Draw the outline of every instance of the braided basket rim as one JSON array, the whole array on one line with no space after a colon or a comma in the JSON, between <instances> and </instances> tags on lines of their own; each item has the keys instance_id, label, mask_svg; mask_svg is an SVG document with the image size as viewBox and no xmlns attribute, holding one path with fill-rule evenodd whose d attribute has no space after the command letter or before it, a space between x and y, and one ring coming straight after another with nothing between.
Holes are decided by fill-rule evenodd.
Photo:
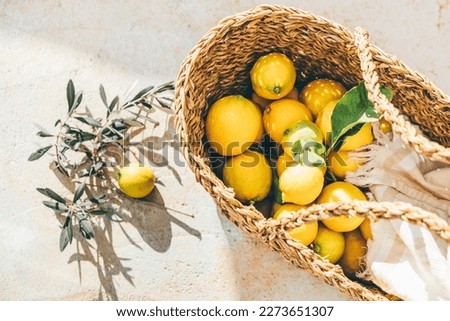
<instances>
[{"instance_id":1,"label":"braided basket rim","mask_svg":"<svg viewBox=\"0 0 450 321\"><path fill-rule=\"evenodd\" d=\"M390 219L397 218L424 226L448 242L450 242L450 226L437 215L405 203L400 203L357 201L346 203L335 203L314 205L305 210L297 211L291 218L280 220L266 219L252 206L246 206L234 198L234 193L232 189L226 187L222 181L216 176L210 167L207 159L193 152L190 129L192 125L201 120L188 118L190 111L195 108L203 108L207 106L193 106L189 104L190 89L194 86L190 79L192 68L197 62L201 53L209 50L216 40L224 36L230 27L236 27L260 18L265 15L275 12L306 16L317 23L325 23L331 26L345 38L353 42L355 37L347 29L332 21L302 10L280 6L273 6L263 5L231 16L223 19L214 27L207 32L190 51L181 66L177 79L175 93L175 126L180 138L180 149L197 180L214 199L224 215L244 231L259 239L280 253L284 258L300 268L308 270L312 275L323 279L326 283L336 287L354 299L363 300L389 300L391 296L377 288L368 287L347 278L340 267L323 259L311 250L291 240L286 231L307 221L316 220L339 215L343 213L367 217L374 219ZM375 47L370 45L370 50L388 57L392 57ZM444 99L450 100L441 90L436 91Z\"/></svg>"}]
</instances>

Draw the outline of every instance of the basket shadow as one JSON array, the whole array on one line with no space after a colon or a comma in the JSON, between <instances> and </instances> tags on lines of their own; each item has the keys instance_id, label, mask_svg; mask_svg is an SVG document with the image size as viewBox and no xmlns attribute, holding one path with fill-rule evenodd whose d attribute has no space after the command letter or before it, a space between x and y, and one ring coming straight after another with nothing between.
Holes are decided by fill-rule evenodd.
<instances>
[{"instance_id":1,"label":"basket shadow","mask_svg":"<svg viewBox=\"0 0 450 321\"><path fill-rule=\"evenodd\" d=\"M222 213L221 209L217 207L217 212L224 232L227 238L230 247L236 253L232 257L236 278L237 288L239 289L238 296L238 300L247 301L295 301L299 300L308 301L319 301L326 297L329 301L340 300L348 300L335 288L330 286L326 286L323 292L318 293L313 290L318 286L324 286L322 281L315 278L311 278L309 272L300 270L285 259L274 250L267 244L242 231Z\"/></svg>"}]
</instances>

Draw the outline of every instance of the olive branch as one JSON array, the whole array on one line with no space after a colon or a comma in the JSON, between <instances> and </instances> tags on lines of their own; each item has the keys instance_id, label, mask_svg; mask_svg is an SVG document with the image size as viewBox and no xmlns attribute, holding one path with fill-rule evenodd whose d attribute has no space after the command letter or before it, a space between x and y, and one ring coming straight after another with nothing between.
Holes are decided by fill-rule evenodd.
<instances>
[{"instance_id":1,"label":"olive branch","mask_svg":"<svg viewBox=\"0 0 450 321\"><path fill-rule=\"evenodd\" d=\"M109 103L104 87L100 84L99 93L102 101L106 108L106 117L95 118L87 106L80 108L83 97L82 91L76 92L73 82L69 80L66 91L68 110L67 118L63 121L58 119L54 126L58 128L56 135L43 130L36 132L39 137L54 139L52 144L38 149L29 156L28 161L36 161L53 149L52 167L56 169L66 177L71 179L78 185L71 199L67 199L48 188L37 188L37 191L51 199L42 203L65 217L61 230L59 246L62 252L72 241L74 228L77 227L81 235L88 240L94 237L94 230L91 223L91 218L96 216L103 215L114 221L120 221L121 217L111 209L105 207L109 197L104 194L89 198L86 180L94 177L101 180L107 180L106 170L118 166L108 153L111 147L117 148L123 152L128 148L127 143L133 129L145 129L147 121L156 126L160 124L148 115L156 108L172 113L174 83L170 82L156 87L152 86L143 89L130 99L121 104L119 96L115 96ZM134 89L130 88L125 96L129 96Z\"/></svg>"}]
</instances>

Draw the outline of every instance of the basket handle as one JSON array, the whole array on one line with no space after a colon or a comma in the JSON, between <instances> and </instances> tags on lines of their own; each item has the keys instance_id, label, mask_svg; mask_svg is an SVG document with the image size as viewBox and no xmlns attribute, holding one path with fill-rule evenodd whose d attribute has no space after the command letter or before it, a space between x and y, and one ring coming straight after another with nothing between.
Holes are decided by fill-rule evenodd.
<instances>
[{"instance_id":1,"label":"basket handle","mask_svg":"<svg viewBox=\"0 0 450 321\"><path fill-rule=\"evenodd\" d=\"M293 216L275 220L273 219L265 220L260 223L265 228L271 230L281 230L286 231L299 226L305 222L321 220L331 217L342 215L360 216L367 217L373 220L386 219L400 219L426 228L445 241L450 244L450 225L443 219L436 214L427 211L404 202L374 202L353 200L352 202L340 202L320 204L315 204L306 209L302 209L294 212Z\"/></svg>"},{"instance_id":2,"label":"basket handle","mask_svg":"<svg viewBox=\"0 0 450 321\"><path fill-rule=\"evenodd\" d=\"M404 142L410 145L420 154L429 158L434 161L441 161L450 164L450 149L430 140L421 134L417 132L417 130L404 116L400 114L399 110L381 93L378 74L371 50L371 47L368 41L368 32L360 27L356 27L354 34L355 44L357 48L362 73L369 100L373 102L377 111L384 116L385 119L392 124L392 128L395 133L401 136Z\"/></svg>"}]
</instances>

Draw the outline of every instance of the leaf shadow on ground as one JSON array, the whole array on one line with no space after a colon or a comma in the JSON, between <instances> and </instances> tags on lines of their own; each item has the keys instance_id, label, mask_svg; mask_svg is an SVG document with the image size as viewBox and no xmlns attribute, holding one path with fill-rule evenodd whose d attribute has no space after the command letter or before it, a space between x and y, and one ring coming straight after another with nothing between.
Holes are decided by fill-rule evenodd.
<instances>
[{"instance_id":1,"label":"leaf shadow on ground","mask_svg":"<svg viewBox=\"0 0 450 321\"><path fill-rule=\"evenodd\" d=\"M131 259L119 254L114 246L115 234L120 231L132 247L145 251L144 245L161 254L168 251L172 242L172 224L176 224L189 234L201 240L201 232L191 227L181 219L183 215L192 217L192 215L166 206L158 184L147 197L137 200L124 195L117 187L117 183L114 178L115 171L105 179L91 178L86 191L89 197L99 196L101 194L107 194L110 200L109 207L115 211L120 217L120 221L114 221L104 215L93 218L94 239L86 240L76 229L73 234L76 251L69 257L68 264L76 263L78 266L80 283L83 281L83 269L84 263L89 263L96 267L100 284L98 294L98 300L121 300L116 288L117 278L121 276L129 283L134 286L131 264ZM165 137L172 134L167 130L161 137L151 136L143 139L141 144L137 144L136 149L138 155L155 166L165 166L172 172L180 187L182 186L181 179L175 168L170 165L161 148L154 148L156 141L161 147ZM75 189L75 185L71 179L54 170L55 174L66 188L73 193ZM178 143L171 144L174 153L178 153ZM57 215L61 225L64 223L64 216ZM163 187L164 182L157 182ZM73 248L73 244L65 250ZM147 141L153 143L147 145Z\"/></svg>"}]
</instances>

